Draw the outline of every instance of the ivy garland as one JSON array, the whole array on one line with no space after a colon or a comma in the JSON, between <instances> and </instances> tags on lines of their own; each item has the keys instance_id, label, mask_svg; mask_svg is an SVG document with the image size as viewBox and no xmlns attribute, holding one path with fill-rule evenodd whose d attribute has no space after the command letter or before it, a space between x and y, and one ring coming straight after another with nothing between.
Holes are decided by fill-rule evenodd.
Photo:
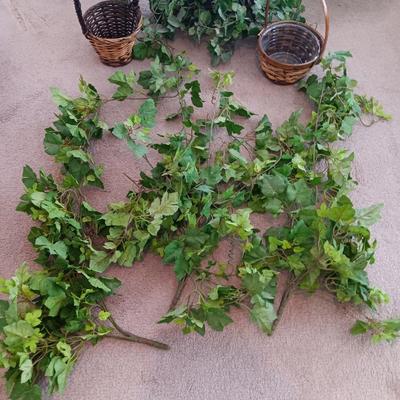
<instances>
[{"instance_id":1,"label":"ivy garland","mask_svg":"<svg viewBox=\"0 0 400 400\"><path fill-rule=\"evenodd\" d=\"M265 16L265 0L221 0L217 1L209 0L150 0L150 6L154 14L154 19L159 25L157 29L159 33L171 39L178 29L186 33L199 43L203 38L208 38L208 47L213 65L226 62L231 58L234 50L234 42L239 39L258 35L264 24ZM302 15L304 8L301 0L271 0L271 9L270 18L273 19L305 21ZM141 50L140 44L135 51L140 54Z\"/></svg>"},{"instance_id":2,"label":"ivy garland","mask_svg":"<svg viewBox=\"0 0 400 400\"><path fill-rule=\"evenodd\" d=\"M206 325L219 332L232 321L228 313L233 306L243 308L264 332L271 335L290 296L297 289L311 294L324 288L340 302L365 305L373 311L389 299L386 294L370 285L365 267L374 262L375 241L371 239L369 227L378 219L381 205L356 210L348 196L356 183L350 175L353 154L332 144L348 137L358 119L390 119L375 99L355 94L356 82L347 75L345 62L348 52L336 52L322 60L323 77L311 76L299 85L316 108L306 126L299 122L301 111L295 112L274 132L266 115L262 116L254 132L243 134L245 121L255 115L238 102L229 88L234 73L210 72L215 88L211 101L215 109L213 117L196 117L204 103L199 82L195 77L200 71L182 54L174 56L166 46L154 41L145 51L156 57L149 70L138 73L115 72L108 80L117 87L112 99L103 99L94 87L80 78L80 97L72 98L52 88L52 96L60 111L52 127L45 130L44 150L61 164L62 179L57 180L42 170L37 174L28 166L24 166L22 180L26 190L17 209L28 214L35 223L27 237L38 254L35 261L43 268L32 271L23 263L13 278L0 280L0 289L9 299L0 301L0 366L6 368L7 389L11 400L37 400L41 398L40 380L47 378L49 392L62 391L85 343L95 344L105 338L121 339L167 349L168 345L135 335L121 328L106 307L105 300L119 288L121 282L104 274L111 263L130 268L149 249L159 254L165 263L173 265L179 284L169 311L159 322L180 324L184 333L196 332L204 336ZM124 202L110 204L103 215L85 200L84 191L87 186L103 187L100 168L89 153L90 141L99 140L107 130L125 142L135 156L144 158L151 166L150 174L142 173ZM159 143L151 143L149 134L155 126L156 104L164 98L175 99L178 111L165 119L182 121L180 130ZM400 334L400 320L379 321L369 318L354 324L352 334L372 332L375 341L392 340ZM100 118L100 110L110 101L137 101L144 100L133 115L109 128ZM243 249L240 264L214 262L210 256L224 238L234 241ZM287 216L282 226L261 232L252 225L250 217L256 213ZM216 131L225 131L230 139L226 147L211 155L210 147ZM286 276L286 287L282 296L276 299L276 282ZM161 160L153 167L146 155L149 148L158 153ZM193 287L187 299L179 305L183 287L189 280Z\"/></svg>"}]
</instances>

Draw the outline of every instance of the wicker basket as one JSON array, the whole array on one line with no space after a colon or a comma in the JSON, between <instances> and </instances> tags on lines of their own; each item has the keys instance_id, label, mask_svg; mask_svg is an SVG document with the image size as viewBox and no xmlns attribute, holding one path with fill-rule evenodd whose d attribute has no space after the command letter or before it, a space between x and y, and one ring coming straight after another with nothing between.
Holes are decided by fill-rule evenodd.
<instances>
[{"instance_id":1,"label":"wicker basket","mask_svg":"<svg viewBox=\"0 0 400 400\"><path fill-rule=\"evenodd\" d=\"M324 39L319 32L308 25L294 21L286 21L276 22L269 24L269 19L270 1L267 0L266 5L265 25L258 38L258 49L260 64L263 71L268 78L275 83L285 85L294 83L303 78L314 65L320 62L327 44L329 32L329 18L326 1L322 0L325 18L325 34Z\"/></svg>"},{"instance_id":2,"label":"wicker basket","mask_svg":"<svg viewBox=\"0 0 400 400\"><path fill-rule=\"evenodd\" d=\"M121 66L129 63L132 59L132 49L136 41L136 37L142 26L142 18L140 9L138 5L138 0L109 0L103 1L91 7L82 15L81 5L79 0L74 0L75 10L84 35L90 42L104 64L112 66Z\"/></svg>"}]
</instances>

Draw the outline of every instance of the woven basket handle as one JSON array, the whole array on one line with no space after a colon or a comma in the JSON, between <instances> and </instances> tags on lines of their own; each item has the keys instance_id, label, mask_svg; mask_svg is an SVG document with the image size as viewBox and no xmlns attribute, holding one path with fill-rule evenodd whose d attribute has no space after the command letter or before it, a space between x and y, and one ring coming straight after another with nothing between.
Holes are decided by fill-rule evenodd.
<instances>
[{"instance_id":1,"label":"woven basket handle","mask_svg":"<svg viewBox=\"0 0 400 400\"><path fill-rule=\"evenodd\" d=\"M83 16L82 11L80 0L74 0L74 5L76 14L82 30L83 35L86 36L88 32ZM139 5L139 0L128 0L129 7L138 7Z\"/></svg>"},{"instance_id":2,"label":"woven basket handle","mask_svg":"<svg viewBox=\"0 0 400 400\"><path fill-rule=\"evenodd\" d=\"M319 60L321 59L325 50L327 44L328 36L329 38L330 23L330 19L327 6L326 0L321 0L323 7L325 22L325 33L323 42L322 46L320 50L320 55ZM265 18L265 22L264 27L265 29L269 23L270 7L270 0L266 0Z\"/></svg>"},{"instance_id":3,"label":"woven basket handle","mask_svg":"<svg viewBox=\"0 0 400 400\"><path fill-rule=\"evenodd\" d=\"M83 35L86 36L87 32L87 28L82 14L82 10L80 0L74 0L74 5L76 14L82 30Z\"/></svg>"}]
</instances>

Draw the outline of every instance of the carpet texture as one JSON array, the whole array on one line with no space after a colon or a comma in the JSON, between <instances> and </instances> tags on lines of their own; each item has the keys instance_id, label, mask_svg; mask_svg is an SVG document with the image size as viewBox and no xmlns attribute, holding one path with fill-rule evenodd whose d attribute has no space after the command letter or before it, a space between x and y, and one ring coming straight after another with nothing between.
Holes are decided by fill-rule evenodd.
<instances>
[{"instance_id":1,"label":"carpet texture","mask_svg":"<svg viewBox=\"0 0 400 400\"><path fill-rule=\"evenodd\" d=\"M123 280L123 286L109 302L110 308L124 327L136 333L165 341L171 345L171 351L164 352L141 346L107 340L84 351L71 377L65 393L54 398L65 400L264 400L362 400L369 399L400 400L400 344L372 346L366 338L352 338L348 332L356 316L351 309L335 304L327 295L319 294L311 298L299 294L292 298L274 337L265 337L240 310L233 313L234 322L222 333L209 332L204 339L198 336L183 336L177 327L160 325L155 323L165 311L174 291L176 282L171 268L162 264L157 256L148 255L132 269L114 268L111 273ZM57 86L67 93L76 94L79 75L91 82L105 95L110 95L113 88L105 81L114 69L102 65L86 40L82 36L70 0L0 0L0 121L1 125L0 160L0 274L9 277L21 262L36 257L26 238L32 221L14 209L23 190L20 178L24 163L57 174L58 168L42 150L43 130L50 125L56 110L50 99L48 87ZM382 220L372 230L379 243L376 265L369 269L372 282L390 294L393 301L381 311L382 317L400 314L400 274L398 270L400 223L398 208L400 197L400 141L398 120L400 105L400 56L399 35L400 3L396 0L336 0L330 2L332 32L327 50L350 50L355 57L349 62L349 74L360 82L360 92L375 95L394 117L392 122L375 124L372 128L357 127L353 136L345 145L356 152L353 174L360 184L352 196L357 206L364 207L381 201L385 204ZM237 71L233 90L241 101L258 114L268 113L275 127L284 121L292 111L303 107L306 116L311 111L304 96L293 87L278 87L264 79L257 65L254 39L239 43L232 61L220 69ZM105 165L105 191L88 191L89 200L102 210L108 202L123 200L131 184L122 173L135 177L144 165L135 160L122 142L108 136L92 148L96 161ZM205 96L210 98L210 83L206 76L209 62L208 50L181 37L173 45L178 49L187 49L188 54L204 72L201 79L205 86ZM129 104L118 106L112 105L103 113L107 121L122 120L129 112ZM318 1L307 0L306 5L310 21L322 21ZM140 63L133 62L122 70L143 68ZM161 102L161 114L165 114L172 106ZM4 382L0 380L0 399L5 399ZM226 245L219 249L217 256L223 258L226 252ZM163 133L165 126L161 121L156 130ZM83 2L83 9L94 2Z\"/></svg>"}]
</instances>

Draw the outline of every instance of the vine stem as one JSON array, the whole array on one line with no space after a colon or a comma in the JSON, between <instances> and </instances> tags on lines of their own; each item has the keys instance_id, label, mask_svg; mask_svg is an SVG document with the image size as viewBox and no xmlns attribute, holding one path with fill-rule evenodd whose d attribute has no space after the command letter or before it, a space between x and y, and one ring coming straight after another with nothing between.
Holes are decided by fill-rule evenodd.
<instances>
[{"instance_id":1,"label":"vine stem","mask_svg":"<svg viewBox=\"0 0 400 400\"><path fill-rule=\"evenodd\" d=\"M150 339L136 335L124 329L116 322L114 318L110 315L108 319L115 329L117 331L121 334L120 335L108 334L105 337L133 342L143 344L164 350L168 350L171 348L167 344ZM108 311L103 301L100 306L104 309L102 310Z\"/></svg>"},{"instance_id":2,"label":"vine stem","mask_svg":"<svg viewBox=\"0 0 400 400\"><path fill-rule=\"evenodd\" d=\"M139 96L135 97L128 97L123 100L137 101L141 100L145 100L153 98L152 96ZM154 97L157 99L172 99L178 97L179 93L179 91L176 91L178 92L172 95L156 96ZM122 101L117 99L111 98L105 98L107 99L102 99L103 104L116 101Z\"/></svg>"},{"instance_id":3,"label":"vine stem","mask_svg":"<svg viewBox=\"0 0 400 400\"><path fill-rule=\"evenodd\" d=\"M151 163L146 154L145 156L144 154L143 158L152 170L153 168L154 170L154 167Z\"/></svg>"},{"instance_id":4,"label":"vine stem","mask_svg":"<svg viewBox=\"0 0 400 400\"><path fill-rule=\"evenodd\" d=\"M127 174L125 173L122 174L135 185L138 189L140 192L142 189L142 187L137 183L139 182L137 182Z\"/></svg>"},{"instance_id":5,"label":"vine stem","mask_svg":"<svg viewBox=\"0 0 400 400\"><path fill-rule=\"evenodd\" d=\"M286 306L290 297L292 289L292 285L288 282L288 283L283 294L282 295L276 314L277 316L272 325L272 329L270 330L274 331L278 325L281 319Z\"/></svg>"},{"instance_id":6,"label":"vine stem","mask_svg":"<svg viewBox=\"0 0 400 400\"><path fill-rule=\"evenodd\" d=\"M125 335L124 336L120 335L117 335L109 334L104 337L114 339L138 343L154 347L163 350L168 350L171 348L167 344L146 338L131 334L129 336Z\"/></svg>"},{"instance_id":7,"label":"vine stem","mask_svg":"<svg viewBox=\"0 0 400 400\"><path fill-rule=\"evenodd\" d=\"M173 298L170 304L168 311L170 311L174 309L178 303L180 299L187 282L187 275L185 278L180 281L179 282Z\"/></svg>"},{"instance_id":8,"label":"vine stem","mask_svg":"<svg viewBox=\"0 0 400 400\"><path fill-rule=\"evenodd\" d=\"M306 272L294 279L293 278L292 276L289 276L287 280L285 289L281 297L281 298L276 314L277 314L277 318L275 320L272 325L272 332L275 330L279 323L281 319L286 306L290 297L293 292L293 291L297 286L298 282L300 282L306 273Z\"/></svg>"}]
</instances>

